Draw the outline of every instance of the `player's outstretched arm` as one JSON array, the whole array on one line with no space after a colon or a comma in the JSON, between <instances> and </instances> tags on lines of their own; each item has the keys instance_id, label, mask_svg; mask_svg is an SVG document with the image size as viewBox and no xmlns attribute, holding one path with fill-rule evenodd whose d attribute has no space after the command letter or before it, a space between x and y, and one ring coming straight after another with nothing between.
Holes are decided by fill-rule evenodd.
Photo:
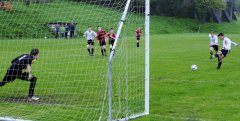
<instances>
[{"instance_id":1,"label":"player's outstretched arm","mask_svg":"<svg viewBox=\"0 0 240 121\"><path fill-rule=\"evenodd\" d=\"M238 46L238 44L232 41L231 40L231 44L235 46Z\"/></svg>"}]
</instances>

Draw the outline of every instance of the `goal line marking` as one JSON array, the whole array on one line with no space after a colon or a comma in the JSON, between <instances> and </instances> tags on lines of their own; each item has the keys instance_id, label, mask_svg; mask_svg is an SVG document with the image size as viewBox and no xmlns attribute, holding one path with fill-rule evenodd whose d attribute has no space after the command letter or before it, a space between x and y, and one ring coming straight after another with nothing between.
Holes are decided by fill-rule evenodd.
<instances>
[{"instance_id":1,"label":"goal line marking","mask_svg":"<svg viewBox=\"0 0 240 121\"><path fill-rule=\"evenodd\" d=\"M10 117L0 117L0 121L31 121L31 120L17 119Z\"/></svg>"}]
</instances>

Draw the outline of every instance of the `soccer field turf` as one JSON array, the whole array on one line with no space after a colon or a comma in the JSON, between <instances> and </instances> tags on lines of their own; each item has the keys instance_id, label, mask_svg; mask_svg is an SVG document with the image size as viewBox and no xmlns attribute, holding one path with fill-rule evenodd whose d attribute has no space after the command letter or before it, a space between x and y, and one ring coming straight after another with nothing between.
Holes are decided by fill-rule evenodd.
<instances>
[{"instance_id":1,"label":"soccer field turf","mask_svg":"<svg viewBox=\"0 0 240 121\"><path fill-rule=\"evenodd\" d=\"M170 34L168 35L151 35L150 75L150 115L136 119L136 121L159 121L196 120L227 121L225 120L238 121L240 118L240 107L239 71L239 48L233 47L229 56L223 60L222 70L216 70L217 63L216 59L209 61L209 40L207 34ZM9 65L10 60L23 52L28 52L32 46L22 44L28 42L38 46L42 52L38 61L33 67L34 73L38 78L38 83L36 87L36 95L38 95L43 99L37 103L26 103L20 99L27 94L29 84L18 80L13 83L11 83L0 89L0 105L0 116L19 117L23 119L40 120L47 120L51 121L56 120L97 120L101 109L97 108L102 104L100 96L106 94L102 88L106 88L106 77L107 71L106 66L109 58L101 57L97 43L96 45L95 56L92 58L82 54L86 54L85 43L76 39L72 40L60 40L49 39L45 40L4 40L0 47L1 58L0 61L1 65L0 74L1 79ZM239 35L226 35L239 44ZM197 63L199 69L195 72L191 71L190 66ZM77 67L74 64L80 61L85 64ZM143 103L137 100L134 106L143 105ZM80 72L83 80L76 80ZM83 89L79 95L81 97L73 97L80 92L78 88ZM88 81L90 74L95 81ZM100 72L102 76L94 76ZM70 55L71 61L67 59ZM65 45L60 43L65 41ZM21 48L16 48L16 46L21 46ZM50 81L55 79L57 82ZM75 80L70 82L67 80ZM95 111L91 110L95 107ZM54 90L55 87L59 90ZM123 58L116 58L121 60Z\"/></svg>"},{"instance_id":2,"label":"soccer field turf","mask_svg":"<svg viewBox=\"0 0 240 121\"><path fill-rule=\"evenodd\" d=\"M108 82L107 73L109 56L106 57L101 55L99 43L95 41L95 51L94 56L89 56L86 47L86 40L82 38L78 39L30 39L8 40L1 40L0 51L1 57L0 61L1 65L0 78L3 78L7 68L8 68L12 59L24 53L28 53L34 47L39 48L40 52L39 59L33 66L33 75L37 76L38 79L35 91L36 95L40 97L40 101L30 102L25 100L28 93L28 89L29 83L23 81L17 80L12 83L6 84L4 87L0 88L0 117L11 117L24 119L49 121L58 120L74 121L79 120L106 120L108 111L107 99L107 86ZM130 104L129 108L133 109L131 113L143 111L144 103L144 88L144 55L143 57L144 48L136 48L135 42L135 38L128 38L127 40L122 37L119 41L117 51L114 57L113 70L113 97L114 95L113 104L113 118L122 118L125 113L126 115L125 105ZM107 42L107 55L109 55L109 46ZM132 97L126 99L126 96L132 96ZM126 88L126 83L129 88Z\"/></svg>"},{"instance_id":3,"label":"soccer field turf","mask_svg":"<svg viewBox=\"0 0 240 121\"><path fill-rule=\"evenodd\" d=\"M232 47L232 50L229 56L223 60L223 64L221 70L217 70L217 60L215 59L209 62L209 48L208 44L209 40L207 34L175 34L171 35L157 35L151 36L151 68L150 72L151 78L150 85L150 115L136 120L137 121L184 121L188 120L193 121L240 121L240 90L239 86L240 82L239 76L240 72L239 67L240 64L239 57L240 48ZM225 35L239 43L239 35ZM197 64L199 69L195 72L191 71L190 66L193 64ZM220 39L219 41L222 48L222 43Z\"/></svg>"}]
</instances>

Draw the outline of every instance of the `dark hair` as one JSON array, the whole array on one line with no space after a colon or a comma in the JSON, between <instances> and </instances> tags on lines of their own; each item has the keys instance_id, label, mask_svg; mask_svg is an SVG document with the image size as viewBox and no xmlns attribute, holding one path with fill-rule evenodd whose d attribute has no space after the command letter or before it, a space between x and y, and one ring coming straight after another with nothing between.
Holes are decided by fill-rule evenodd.
<instances>
[{"instance_id":1,"label":"dark hair","mask_svg":"<svg viewBox=\"0 0 240 121\"><path fill-rule=\"evenodd\" d=\"M222 34L221 32L219 35L218 33L218 38L220 36L224 36L223 32Z\"/></svg>"},{"instance_id":2,"label":"dark hair","mask_svg":"<svg viewBox=\"0 0 240 121\"><path fill-rule=\"evenodd\" d=\"M33 48L30 53L30 55L33 55L34 56L38 54L39 53L39 49L35 48Z\"/></svg>"}]
</instances>

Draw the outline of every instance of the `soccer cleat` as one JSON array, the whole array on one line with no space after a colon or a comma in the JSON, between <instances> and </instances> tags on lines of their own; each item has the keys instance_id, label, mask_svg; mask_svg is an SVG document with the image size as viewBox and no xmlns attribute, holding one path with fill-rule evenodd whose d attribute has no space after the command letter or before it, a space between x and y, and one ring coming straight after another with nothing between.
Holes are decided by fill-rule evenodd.
<instances>
[{"instance_id":1,"label":"soccer cleat","mask_svg":"<svg viewBox=\"0 0 240 121\"><path fill-rule=\"evenodd\" d=\"M36 101L40 99L39 97L31 96L33 97L29 97L28 100L31 101L33 100Z\"/></svg>"}]
</instances>

